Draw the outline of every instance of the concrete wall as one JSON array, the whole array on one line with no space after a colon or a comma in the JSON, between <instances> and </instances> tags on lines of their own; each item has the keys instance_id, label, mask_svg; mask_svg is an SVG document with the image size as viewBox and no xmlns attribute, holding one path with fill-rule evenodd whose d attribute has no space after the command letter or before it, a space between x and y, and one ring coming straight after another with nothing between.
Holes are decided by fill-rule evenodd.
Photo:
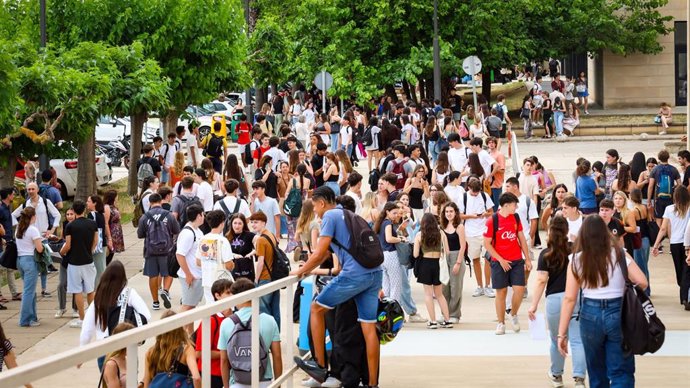
<instances>
[{"instance_id":1,"label":"concrete wall","mask_svg":"<svg viewBox=\"0 0 690 388\"><path fill-rule=\"evenodd\" d=\"M674 34L672 33L657 38L664 48L662 52L656 55L634 54L626 57L615 55L609 52L603 52L601 57L603 64L603 74L598 75L602 78L603 95L596 96L595 100L605 108L640 107L659 106L662 101L674 106L675 102L675 55ZM673 15L675 19L668 24L673 27L673 21L686 21L687 0L669 0L668 4L659 10L662 15ZM590 76L590 83L596 78ZM590 84L590 88L596 90L597 88Z\"/></svg>"}]
</instances>

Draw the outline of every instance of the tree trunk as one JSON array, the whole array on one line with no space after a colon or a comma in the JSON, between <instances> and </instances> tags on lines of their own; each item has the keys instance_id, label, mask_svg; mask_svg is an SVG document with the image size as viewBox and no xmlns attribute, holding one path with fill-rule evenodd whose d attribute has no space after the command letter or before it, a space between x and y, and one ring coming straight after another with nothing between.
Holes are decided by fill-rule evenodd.
<instances>
[{"instance_id":1,"label":"tree trunk","mask_svg":"<svg viewBox=\"0 0 690 388\"><path fill-rule=\"evenodd\" d=\"M425 99L426 97L426 91L425 82L424 78L420 77L418 77L417 82L417 87L419 91L420 99Z\"/></svg>"},{"instance_id":2,"label":"tree trunk","mask_svg":"<svg viewBox=\"0 0 690 388\"><path fill-rule=\"evenodd\" d=\"M95 135L93 132L90 137L78 146L78 159L77 186L75 198L76 199L86 200L87 196L96 194L95 150Z\"/></svg>"},{"instance_id":3,"label":"tree trunk","mask_svg":"<svg viewBox=\"0 0 690 388\"><path fill-rule=\"evenodd\" d=\"M164 136L162 136L164 139L164 143L166 142L165 135L170 133L174 133L178 125L179 116L179 112L176 110L168 112L166 116L162 118L164 131Z\"/></svg>"},{"instance_id":4,"label":"tree trunk","mask_svg":"<svg viewBox=\"0 0 690 388\"><path fill-rule=\"evenodd\" d=\"M455 85L452 81L451 77L446 76L441 78L441 101L443 106L446 106L445 102L450 94L450 90L454 89Z\"/></svg>"},{"instance_id":5,"label":"tree trunk","mask_svg":"<svg viewBox=\"0 0 690 388\"><path fill-rule=\"evenodd\" d=\"M130 158L128 176L128 194L132 196L136 195L138 191L137 162L139 161L141 154L142 133L147 116L146 112L131 115L132 122L130 146Z\"/></svg>"},{"instance_id":6,"label":"tree trunk","mask_svg":"<svg viewBox=\"0 0 690 388\"><path fill-rule=\"evenodd\" d=\"M266 101L267 100L266 95L267 95L265 87L257 87L256 89L255 104L255 110L256 112L260 112L263 105Z\"/></svg>"},{"instance_id":7,"label":"tree trunk","mask_svg":"<svg viewBox=\"0 0 690 388\"><path fill-rule=\"evenodd\" d=\"M425 78L426 95L426 99L433 102L434 97L434 93L433 78L431 79L427 78L426 80ZM433 106L433 105L434 104L430 105Z\"/></svg>"},{"instance_id":8,"label":"tree trunk","mask_svg":"<svg viewBox=\"0 0 690 388\"><path fill-rule=\"evenodd\" d=\"M487 103L490 103L491 99L491 73L490 69L488 69L482 72L482 86L481 93L484 97L486 99Z\"/></svg>"},{"instance_id":9,"label":"tree trunk","mask_svg":"<svg viewBox=\"0 0 690 388\"><path fill-rule=\"evenodd\" d=\"M17 162L16 155L12 154L8 154L8 162L7 166L4 170L0 170L0 187L6 188L14 186L14 173L16 169Z\"/></svg>"}]
</instances>

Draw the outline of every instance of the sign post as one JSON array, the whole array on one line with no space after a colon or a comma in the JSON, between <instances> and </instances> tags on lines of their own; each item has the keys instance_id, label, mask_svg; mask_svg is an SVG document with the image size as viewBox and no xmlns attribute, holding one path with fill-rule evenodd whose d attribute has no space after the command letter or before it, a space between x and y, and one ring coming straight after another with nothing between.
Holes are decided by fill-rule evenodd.
<instances>
[{"instance_id":1,"label":"sign post","mask_svg":"<svg viewBox=\"0 0 690 388\"><path fill-rule=\"evenodd\" d=\"M482 63L480 59L476 56L468 56L463 60L463 64L462 66L465 73L471 76L472 87L475 112L477 111L477 97L476 88L475 75L481 71L482 67Z\"/></svg>"},{"instance_id":2,"label":"sign post","mask_svg":"<svg viewBox=\"0 0 690 388\"><path fill-rule=\"evenodd\" d=\"M322 71L317 74L314 79L314 83L318 89L323 91L322 106L322 113L326 113L326 105L327 91L332 87L333 81L332 75L323 69Z\"/></svg>"}]
</instances>

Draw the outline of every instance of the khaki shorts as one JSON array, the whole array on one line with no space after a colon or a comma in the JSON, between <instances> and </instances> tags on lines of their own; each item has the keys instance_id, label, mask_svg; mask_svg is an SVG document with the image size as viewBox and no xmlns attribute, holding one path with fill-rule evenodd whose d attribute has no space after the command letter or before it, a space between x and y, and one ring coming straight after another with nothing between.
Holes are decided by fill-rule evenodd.
<instances>
[{"instance_id":1,"label":"khaki shorts","mask_svg":"<svg viewBox=\"0 0 690 388\"><path fill-rule=\"evenodd\" d=\"M476 259L481 257L482 251L484 244L484 237L482 236L473 237L467 236L466 239L468 246L467 254L470 259Z\"/></svg>"}]
</instances>

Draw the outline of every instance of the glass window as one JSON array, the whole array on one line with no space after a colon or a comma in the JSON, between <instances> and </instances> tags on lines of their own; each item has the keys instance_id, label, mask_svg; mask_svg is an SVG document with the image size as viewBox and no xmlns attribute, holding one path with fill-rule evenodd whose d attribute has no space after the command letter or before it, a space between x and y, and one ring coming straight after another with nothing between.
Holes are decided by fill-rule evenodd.
<instances>
[{"instance_id":1,"label":"glass window","mask_svg":"<svg viewBox=\"0 0 690 388\"><path fill-rule=\"evenodd\" d=\"M687 22L675 22L674 43L675 41L675 88L676 106L680 106L687 105L687 83L688 79L687 72L688 69L687 64Z\"/></svg>"}]
</instances>

